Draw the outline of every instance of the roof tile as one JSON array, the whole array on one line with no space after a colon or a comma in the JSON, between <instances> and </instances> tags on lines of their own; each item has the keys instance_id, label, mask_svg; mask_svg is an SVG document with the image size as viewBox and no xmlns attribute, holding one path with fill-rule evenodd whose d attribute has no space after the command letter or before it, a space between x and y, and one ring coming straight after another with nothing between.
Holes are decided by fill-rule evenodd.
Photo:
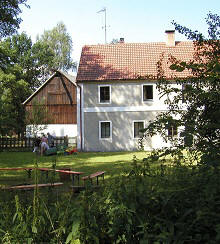
<instances>
[{"instance_id":1,"label":"roof tile","mask_svg":"<svg viewBox=\"0 0 220 244\"><path fill-rule=\"evenodd\" d=\"M194 50L194 43L189 41L187 42L176 42L175 47L168 47L164 42L146 43L125 43L101 45L89 45L83 47L80 61L76 81L94 81L117 80L133 80L149 76L157 76L157 63L163 54L163 59L162 64L166 77L171 78L175 76L182 78L190 75L188 71L178 72L169 69L170 64L169 57L171 55L180 60L185 61L193 60Z\"/></svg>"}]
</instances>

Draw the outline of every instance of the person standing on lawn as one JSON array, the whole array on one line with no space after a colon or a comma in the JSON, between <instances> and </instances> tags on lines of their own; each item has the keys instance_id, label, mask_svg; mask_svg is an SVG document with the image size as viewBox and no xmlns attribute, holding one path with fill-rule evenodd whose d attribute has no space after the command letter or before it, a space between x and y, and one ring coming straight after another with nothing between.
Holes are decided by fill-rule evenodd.
<instances>
[{"instance_id":1,"label":"person standing on lawn","mask_svg":"<svg viewBox=\"0 0 220 244\"><path fill-rule=\"evenodd\" d=\"M47 137L43 134L42 138L41 139L41 157L48 148L49 150L48 141Z\"/></svg>"},{"instance_id":2,"label":"person standing on lawn","mask_svg":"<svg viewBox=\"0 0 220 244\"><path fill-rule=\"evenodd\" d=\"M47 136L48 142L48 144L50 148L54 146L54 137L48 132L47 134L48 138Z\"/></svg>"}]
</instances>

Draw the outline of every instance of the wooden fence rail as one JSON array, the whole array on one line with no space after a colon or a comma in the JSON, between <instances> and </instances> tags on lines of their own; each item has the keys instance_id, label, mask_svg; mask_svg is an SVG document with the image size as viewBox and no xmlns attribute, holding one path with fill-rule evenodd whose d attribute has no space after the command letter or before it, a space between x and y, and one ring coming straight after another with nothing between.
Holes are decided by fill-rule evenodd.
<instances>
[{"instance_id":1,"label":"wooden fence rail","mask_svg":"<svg viewBox=\"0 0 220 244\"><path fill-rule=\"evenodd\" d=\"M29 151L33 150L34 144L34 138L28 137L20 138L16 138L0 137L0 151ZM65 144L68 146L75 146L76 144L76 138L74 137L56 137L54 140L54 144L55 146L59 144Z\"/></svg>"}]
</instances>

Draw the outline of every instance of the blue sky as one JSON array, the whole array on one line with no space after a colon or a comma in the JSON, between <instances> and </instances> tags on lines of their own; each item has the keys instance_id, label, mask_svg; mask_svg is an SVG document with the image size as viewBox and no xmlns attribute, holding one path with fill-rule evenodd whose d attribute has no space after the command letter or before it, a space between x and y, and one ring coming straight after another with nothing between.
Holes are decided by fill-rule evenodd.
<instances>
[{"instance_id":1,"label":"blue sky","mask_svg":"<svg viewBox=\"0 0 220 244\"><path fill-rule=\"evenodd\" d=\"M102 28L104 25L104 13L96 13L105 6L107 10L107 25L110 26L107 30L107 41L109 42L114 38L124 37L126 42L150 42L165 41L165 36L164 31L167 29L174 29L170 21L174 20L178 23L194 30L198 30L205 33L207 29L205 19L209 11L216 14L220 15L220 0L183 0L181 1L173 0L87 0L29 0L26 2L30 5L31 9L22 8L24 12L20 15L23 20L19 31L25 31L35 41L37 34L42 34L44 30L51 30L57 23L61 21L66 25L68 33L71 35L73 42L73 51L72 56L75 61L79 61L82 46L86 44L92 44L105 43L104 32ZM176 40L184 40L186 39L177 33Z\"/></svg>"}]
</instances>

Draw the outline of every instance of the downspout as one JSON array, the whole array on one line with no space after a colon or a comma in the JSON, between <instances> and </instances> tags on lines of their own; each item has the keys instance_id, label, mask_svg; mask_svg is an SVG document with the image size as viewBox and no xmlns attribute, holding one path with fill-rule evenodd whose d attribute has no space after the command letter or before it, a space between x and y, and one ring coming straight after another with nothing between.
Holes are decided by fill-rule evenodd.
<instances>
[{"instance_id":1,"label":"downspout","mask_svg":"<svg viewBox=\"0 0 220 244\"><path fill-rule=\"evenodd\" d=\"M80 146L82 152L82 144L83 146L82 139L82 89L80 85L78 84L76 85L79 87L80 91Z\"/></svg>"}]
</instances>

